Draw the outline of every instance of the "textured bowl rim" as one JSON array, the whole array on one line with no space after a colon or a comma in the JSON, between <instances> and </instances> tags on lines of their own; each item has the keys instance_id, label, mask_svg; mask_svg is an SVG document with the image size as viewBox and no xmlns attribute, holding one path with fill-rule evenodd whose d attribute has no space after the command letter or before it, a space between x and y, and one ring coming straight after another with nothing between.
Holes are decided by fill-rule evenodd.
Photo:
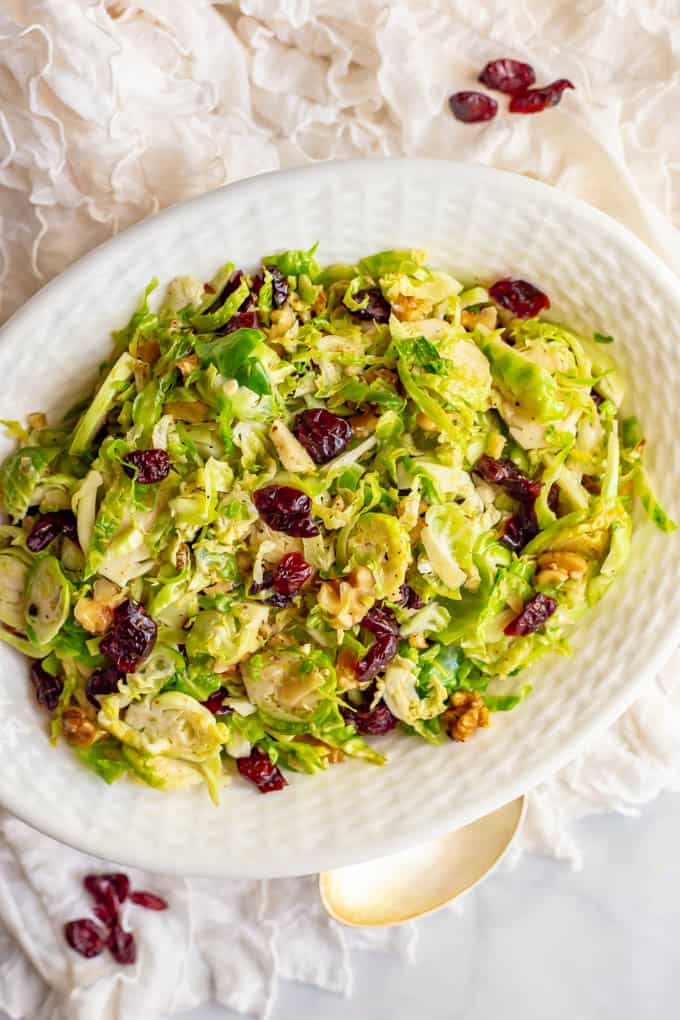
<instances>
[{"instance_id":1,"label":"textured bowl rim","mask_svg":"<svg viewBox=\"0 0 680 1020\"><path fill-rule=\"evenodd\" d=\"M656 676L680 642L680 620L667 617L667 628L644 668L626 682L608 699L605 709L562 743L557 742L540 760L499 785L493 794L478 799L472 807L445 812L438 822L418 831L406 823L397 831L384 833L379 843L359 849L330 850L322 856L318 849L301 852L295 859L282 862L264 874L260 866L231 868L223 858L192 872L168 854L159 863L159 847L126 845L122 834L120 852L95 833L62 821L57 810L52 815L33 809L20 790L0 789L0 804L18 818L48 836L85 853L163 874L232 877L279 877L312 873L395 853L469 823L524 794L573 760L629 707L644 686ZM568 219L572 211L591 224L594 233L613 237L630 258L655 277L660 291L680 308L680 280L641 240L616 220L582 200L549 185L518 174L473 163L433 159L375 158L328 161L298 168L273 171L240 180L172 206L132 226L87 253L46 284L7 320L0 330L0 344L9 343L43 308L47 308L56 292L77 287L79 278L139 237L170 224L190 220L194 212L214 206L217 212L226 195L246 197L301 178L370 178L415 171L444 173L477 182L486 180L490 189L497 185L507 194L542 196Z\"/></svg>"}]
</instances>

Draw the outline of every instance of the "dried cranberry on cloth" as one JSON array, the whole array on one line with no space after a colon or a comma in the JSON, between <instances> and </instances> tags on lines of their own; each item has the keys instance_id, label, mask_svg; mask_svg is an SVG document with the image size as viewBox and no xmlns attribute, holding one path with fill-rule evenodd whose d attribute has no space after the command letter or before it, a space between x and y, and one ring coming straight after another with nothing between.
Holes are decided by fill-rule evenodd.
<instances>
[{"instance_id":1,"label":"dried cranberry on cloth","mask_svg":"<svg viewBox=\"0 0 680 1020\"><path fill-rule=\"evenodd\" d=\"M0 23L0 215L3 225L0 261L0 322L73 259L161 207L248 175L318 159L378 155L453 158L520 172L568 190L615 216L680 273L680 133L676 131L679 59L672 46L675 12L660 5L629 5L623 18L617 0L597 0L589 5L585 32L582 9L570 0L424 2L415 0L348 0L343 19L326 0L242 0L217 6L205 0L109 0L93 6L88 0L1 4ZM340 930L322 912L313 878L268 882L161 879L131 872L135 888L158 890L172 905L167 912L139 911L134 924L139 956L122 981L119 966L106 954L89 961L75 956L60 936L63 923L86 912L81 876L107 868L3 815L0 824L0 1009L29 1020L159 1020L213 997L239 1011L263 1017L271 1004L275 977L296 978L341 992L349 985L351 945L406 952L413 928L357 934ZM680 659L678 655L661 677L590 752L532 793L521 846L575 859L579 851L567 829L569 821L595 811L631 810L680 782L680 696L673 682ZM452 91L480 89L476 77L487 62L511 55L532 65L541 84L565 76L576 86L565 101L542 116L497 116L473 128L452 119L447 100ZM304 947L294 938L304 925Z\"/></svg>"}]
</instances>

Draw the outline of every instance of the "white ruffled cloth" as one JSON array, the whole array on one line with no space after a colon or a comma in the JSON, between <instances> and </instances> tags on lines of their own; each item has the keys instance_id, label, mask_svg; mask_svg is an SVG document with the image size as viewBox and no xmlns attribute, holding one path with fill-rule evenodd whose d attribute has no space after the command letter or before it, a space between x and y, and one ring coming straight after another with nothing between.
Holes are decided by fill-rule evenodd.
<instances>
[{"instance_id":1,"label":"white ruffled cloth","mask_svg":"<svg viewBox=\"0 0 680 1020\"><path fill-rule=\"evenodd\" d=\"M77 256L159 208L241 177L284 166L345 156L414 155L478 161L533 176L578 194L622 221L680 272L680 139L676 126L680 94L680 69L671 4L599 0L581 6L568 0L391 0L252 0L214 5L205 0L4 0L0 17L0 321ZM25 1020L160 1020L213 997L242 1013L265 1016L270 1008L275 977L291 978L346 992L350 984L349 947L383 948L408 954L417 926L362 934L338 927L322 913L313 878L261 882L182 881L132 874L134 884L166 895L172 910L160 915L135 908L130 920L139 940L139 960L134 968L119 968L107 957L86 961L67 950L60 934L63 921L89 913L79 878L103 866L0 814L0 1009ZM630 813L665 789L680 789L680 691L674 686L680 655L593 750L534 792L519 846L580 862L568 823L588 813L611 810ZM542 84L566 75L577 86L556 109L531 117L510 117L504 108L491 124L472 126L453 121L445 102L450 91L474 87L476 74L486 61L503 55L531 61Z\"/></svg>"}]
</instances>

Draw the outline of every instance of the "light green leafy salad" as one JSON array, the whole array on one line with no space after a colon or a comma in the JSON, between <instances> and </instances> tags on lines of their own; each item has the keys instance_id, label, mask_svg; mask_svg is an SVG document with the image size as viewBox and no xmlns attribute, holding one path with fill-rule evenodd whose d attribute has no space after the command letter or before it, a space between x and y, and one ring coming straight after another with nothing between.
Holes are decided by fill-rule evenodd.
<instances>
[{"instance_id":1,"label":"light green leafy salad","mask_svg":"<svg viewBox=\"0 0 680 1020\"><path fill-rule=\"evenodd\" d=\"M448 274L428 267L422 251L385 251L350 265L318 266L313 249L268 256L252 276L226 264L208 284L184 276L172 282L157 312L149 306L150 286L87 397L55 425L38 412L24 425L6 421L19 444L0 472L6 523L0 526L0 637L31 658L34 695L51 716L52 739L63 736L83 762L109 783L123 774L164 790L205 782L214 801L228 778L239 773L264 793L284 788L286 770L312 773L352 757L383 765L380 735L395 729L427 741L464 740L530 693L519 672L546 652L568 653L567 632L605 593L629 555L634 497L663 531L674 527L651 494L642 461L644 443L636 419L621 417L622 390L607 335L585 338L534 314L550 306L546 296L521 279L465 288Z\"/></svg>"}]
</instances>

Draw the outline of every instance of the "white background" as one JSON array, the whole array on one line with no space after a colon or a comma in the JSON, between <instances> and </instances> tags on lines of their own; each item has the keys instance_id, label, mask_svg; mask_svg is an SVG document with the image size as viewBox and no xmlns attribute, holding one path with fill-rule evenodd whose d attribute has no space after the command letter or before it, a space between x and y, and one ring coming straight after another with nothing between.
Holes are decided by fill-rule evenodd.
<instances>
[{"instance_id":1,"label":"white background","mask_svg":"<svg viewBox=\"0 0 680 1020\"><path fill-rule=\"evenodd\" d=\"M678 976L680 968L680 796L668 794L646 808L638 819L610 815L581 822L573 828L586 859L583 870L575 873L565 864L549 859L526 857L513 872L496 874L468 896L460 913L445 911L419 922L421 939L413 964L369 952L354 954L355 988L350 1000L295 984L282 983L272 1020L489 1020L660 1020L678 1015ZM180 1020L236 1020L238 1015L216 1006L183 1014Z\"/></svg>"},{"instance_id":2,"label":"white background","mask_svg":"<svg viewBox=\"0 0 680 1020\"><path fill-rule=\"evenodd\" d=\"M350 999L283 981L271 1020L489 1020L656 1020L677 1016L680 958L680 797L668 793L649 806L638 819L610 815L581 822L574 827L586 861L580 873L555 860L527 856L514 871L495 874L467 897L460 912L444 911L418 923L421 937L414 963L368 952L354 954L355 988ZM183 1014L179 1020L238 1020L237 1014L214 1005Z\"/></svg>"}]
</instances>

